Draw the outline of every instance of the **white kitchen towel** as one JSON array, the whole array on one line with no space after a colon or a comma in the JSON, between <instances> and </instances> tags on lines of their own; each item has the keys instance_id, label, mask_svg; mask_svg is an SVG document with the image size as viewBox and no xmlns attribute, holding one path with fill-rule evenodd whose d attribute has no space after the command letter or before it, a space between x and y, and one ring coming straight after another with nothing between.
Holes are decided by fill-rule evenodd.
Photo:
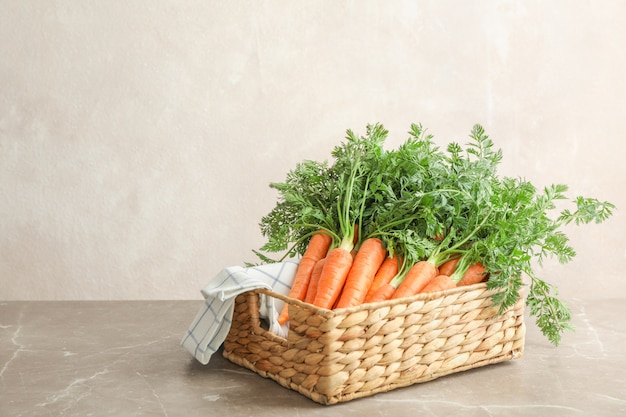
<instances>
[{"instance_id":1,"label":"white kitchen towel","mask_svg":"<svg viewBox=\"0 0 626 417\"><path fill-rule=\"evenodd\" d=\"M280 294L287 295L290 289L298 264L298 260L281 262L245 268L238 266L226 268L219 272L201 291L206 301L194 319L182 340L181 345L203 364L207 364L213 354L217 351L224 341L229 331L233 314L235 297L244 292L260 288L266 288ZM271 332L284 337L287 335L287 326L281 326L276 320L285 302L260 294L260 316L269 322Z\"/></svg>"}]
</instances>

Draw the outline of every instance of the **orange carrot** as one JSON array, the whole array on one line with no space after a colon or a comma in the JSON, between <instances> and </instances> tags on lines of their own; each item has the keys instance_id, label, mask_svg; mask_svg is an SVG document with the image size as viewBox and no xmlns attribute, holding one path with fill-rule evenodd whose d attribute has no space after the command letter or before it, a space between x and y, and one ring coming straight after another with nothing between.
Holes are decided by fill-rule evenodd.
<instances>
[{"instance_id":1,"label":"orange carrot","mask_svg":"<svg viewBox=\"0 0 626 417\"><path fill-rule=\"evenodd\" d=\"M392 295L392 299L407 297L412 296L420 292L428 283L431 280L438 275L438 269L433 262L422 260L415 263L407 273Z\"/></svg>"},{"instance_id":2,"label":"orange carrot","mask_svg":"<svg viewBox=\"0 0 626 417\"><path fill-rule=\"evenodd\" d=\"M362 303L375 276L378 270L386 258L387 252L381 240L377 238L366 238L359 248L354 259L336 307L341 308L357 305Z\"/></svg>"},{"instance_id":3,"label":"orange carrot","mask_svg":"<svg viewBox=\"0 0 626 417\"><path fill-rule=\"evenodd\" d=\"M481 282L486 276L486 269L481 262L477 262L470 265L461 279L456 285L459 286L469 285Z\"/></svg>"},{"instance_id":4,"label":"orange carrot","mask_svg":"<svg viewBox=\"0 0 626 417\"><path fill-rule=\"evenodd\" d=\"M329 252L320 276L317 292L313 304L322 308L331 309L339 297L345 282L351 266L354 261L349 249L340 246L333 249Z\"/></svg>"},{"instance_id":5,"label":"orange carrot","mask_svg":"<svg viewBox=\"0 0 626 417\"><path fill-rule=\"evenodd\" d=\"M315 298L322 270L325 263L326 258L324 257L317 262L312 272L311 277L304 301L308 303L312 304Z\"/></svg>"},{"instance_id":6,"label":"orange carrot","mask_svg":"<svg viewBox=\"0 0 626 417\"><path fill-rule=\"evenodd\" d=\"M427 285L421 290L421 293L433 292L446 290L457 287L455 283L448 275L442 275L440 274L431 279Z\"/></svg>"},{"instance_id":7,"label":"orange carrot","mask_svg":"<svg viewBox=\"0 0 626 417\"><path fill-rule=\"evenodd\" d=\"M380 286L366 301L372 303L377 302L391 299L392 296L396 289L391 283L386 283Z\"/></svg>"},{"instance_id":8,"label":"orange carrot","mask_svg":"<svg viewBox=\"0 0 626 417\"><path fill-rule=\"evenodd\" d=\"M397 256L390 256L385 259L373 279L369 289L364 300L365 303L371 302L371 300L380 287L385 284L389 284L393 278L397 275L399 267L399 261Z\"/></svg>"},{"instance_id":9,"label":"orange carrot","mask_svg":"<svg viewBox=\"0 0 626 417\"><path fill-rule=\"evenodd\" d=\"M453 273L456 266L459 261L460 257L456 257L445 262L439 267L439 273L440 275L444 275L451 276Z\"/></svg>"},{"instance_id":10,"label":"orange carrot","mask_svg":"<svg viewBox=\"0 0 626 417\"><path fill-rule=\"evenodd\" d=\"M304 300L308 287L313 269L318 260L326 256L331 244L332 240L331 236L322 232L313 234L311 238L298 266L292 285L289 292L289 297L302 301ZM288 304L286 303L278 316L278 321L281 325L286 323L288 319Z\"/></svg>"}]
</instances>

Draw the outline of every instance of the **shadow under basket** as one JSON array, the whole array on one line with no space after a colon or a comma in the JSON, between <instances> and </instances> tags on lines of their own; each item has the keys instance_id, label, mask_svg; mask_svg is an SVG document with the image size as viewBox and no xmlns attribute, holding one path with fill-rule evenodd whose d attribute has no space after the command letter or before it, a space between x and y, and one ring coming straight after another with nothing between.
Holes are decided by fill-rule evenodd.
<instances>
[{"instance_id":1,"label":"shadow under basket","mask_svg":"<svg viewBox=\"0 0 626 417\"><path fill-rule=\"evenodd\" d=\"M409 298L366 304L354 307L331 310L324 309L263 289L246 292L236 298L232 325L224 344L223 356L232 362L255 372L303 395L318 403L328 405L352 400L430 380L450 374L522 357L525 333L523 296L512 307L499 316L491 298L495 291L487 289L485 282L436 293L422 294ZM259 297L276 297L289 304L289 332L286 339L266 330L259 316Z\"/></svg>"}]
</instances>

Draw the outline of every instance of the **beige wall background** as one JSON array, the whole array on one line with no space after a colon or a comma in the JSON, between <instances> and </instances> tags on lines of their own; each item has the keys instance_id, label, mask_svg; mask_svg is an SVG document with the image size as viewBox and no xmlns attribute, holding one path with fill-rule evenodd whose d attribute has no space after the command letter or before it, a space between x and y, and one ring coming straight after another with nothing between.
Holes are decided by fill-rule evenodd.
<instances>
[{"instance_id":1,"label":"beige wall background","mask_svg":"<svg viewBox=\"0 0 626 417\"><path fill-rule=\"evenodd\" d=\"M526 177L537 184L567 183L572 193L613 201L621 210L608 223L566 229L578 255L569 265L547 264L540 273L568 298L624 297L626 286L625 150L626 114L626 1L337 1L331 2L279 1L156 1L0 0L0 299L195 299L210 277L224 267L255 260L251 251L262 243L257 221L275 205L276 194L267 187L303 159L325 159L348 128L362 133L367 123L382 122L391 132L389 148L405 140L411 122L421 122L442 143L465 141L473 123L481 123L505 155L501 174Z\"/></svg>"}]
</instances>

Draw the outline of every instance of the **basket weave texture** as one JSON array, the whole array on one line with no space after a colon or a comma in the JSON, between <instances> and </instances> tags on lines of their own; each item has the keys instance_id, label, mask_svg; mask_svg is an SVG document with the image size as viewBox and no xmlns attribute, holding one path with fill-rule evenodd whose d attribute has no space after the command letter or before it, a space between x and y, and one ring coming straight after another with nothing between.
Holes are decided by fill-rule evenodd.
<instances>
[{"instance_id":1,"label":"basket weave texture","mask_svg":"<svg viewBox=\"0 0 626 417\"><path fill-rule=\"evenodd\" d=\"M261 288L237 296L231 329L224 343L223 355L232 362L273 380L285 387L296 391L318 403L328 405L351 400L430 380L453 373L521 357L523 353L525 332L524 315L524 302L521 296L515 305L499 316L491 300L493 293L485 283L434 293L334 310L322 309ZM274 297L289 303L289 333L286 339L265 330L259 315L259 296Z\"/></svg>"}]
</instances>

